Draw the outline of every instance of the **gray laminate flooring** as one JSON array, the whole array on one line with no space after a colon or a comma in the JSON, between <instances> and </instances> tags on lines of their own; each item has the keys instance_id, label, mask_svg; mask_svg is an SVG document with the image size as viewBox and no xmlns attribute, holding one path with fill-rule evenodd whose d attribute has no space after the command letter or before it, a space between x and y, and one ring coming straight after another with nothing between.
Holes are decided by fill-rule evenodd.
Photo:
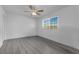
<instances>
[{"instance_id":1,"label":"gray laminate flooring","mask_svg":"<svg viewBox=\"0 0 79 59\"><path fill-rule=\"evenodd\" d=\"M2 47L0 49L0 54L65 54L72 53L62 48L55 45L55 42L54 44L50 44L54 42L49 42L49 40L45 40L45 39L41 37L36 36L34 37L29 37L19 38L6 40L4 41Z\"/></svg>"}]
</instances>

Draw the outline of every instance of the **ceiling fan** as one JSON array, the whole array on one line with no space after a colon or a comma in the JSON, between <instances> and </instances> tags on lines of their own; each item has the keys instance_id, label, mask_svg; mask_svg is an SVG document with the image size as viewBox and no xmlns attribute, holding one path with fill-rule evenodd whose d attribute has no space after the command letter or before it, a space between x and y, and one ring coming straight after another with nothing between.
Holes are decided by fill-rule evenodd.
<instances>
[{"instance_id":1,"label":"ceiling fan","mask_svg":"<svg viewBox=\"0 0 79 59\"><path fill-rule=\"evenodd\" d=\"M26 12L32 12L30 13L34 16L40 15L40 12L44 12L44 10L40 9L38 9L35 7L31 5L29 5L30 10L28 11L23 11Z\"/></svg>"}]
</instances>

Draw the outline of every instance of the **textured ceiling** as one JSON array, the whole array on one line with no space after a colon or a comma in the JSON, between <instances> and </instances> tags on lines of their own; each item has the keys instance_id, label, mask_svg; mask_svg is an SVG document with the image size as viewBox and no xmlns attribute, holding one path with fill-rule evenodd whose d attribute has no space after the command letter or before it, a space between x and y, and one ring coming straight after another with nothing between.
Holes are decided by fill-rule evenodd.
<instances>
[{"instance_id":1,"label":"textured ceiling","mask_svg":"<svg viewBox=\"0 0 79 59\"><path fill-rule=\"evenodd\" d=\"M6 5L4 6L3 7L7 13L13 13L23 15L34 18L40 18L48 14L56 12L56 11L61 9L67 6L65 5L34 5L35 7L39 9L43 9L44 10L43 14L42 12L40 16L32 16L30 12L23 12L26 11L30 10L28 6L29 5Z\"/></svg>"}]
</instances>

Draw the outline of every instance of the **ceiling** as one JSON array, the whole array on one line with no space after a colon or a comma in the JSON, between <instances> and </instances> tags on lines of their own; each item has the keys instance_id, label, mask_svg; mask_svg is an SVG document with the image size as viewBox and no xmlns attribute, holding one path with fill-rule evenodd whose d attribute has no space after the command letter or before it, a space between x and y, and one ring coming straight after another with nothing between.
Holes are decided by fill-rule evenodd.
<instances>
[{"instance_id":1,"label":"ceiling","mask_svg":"<svg viewBox=\"0 0 79 59\"><path fill-rule=\"evenodd\" d=\"M43 9L44 10L43 14L42 12L40 16L32 16L30 12L23 12L26 11L30 10L28 6L29 5L4 5L3 7L7 13L13 13L23 15L34 18L39 18L49 14L52 13L56 12L56 11L61 9L67 6L65 5L32 5L39 9Z\"/></svg>"}]
</instances>

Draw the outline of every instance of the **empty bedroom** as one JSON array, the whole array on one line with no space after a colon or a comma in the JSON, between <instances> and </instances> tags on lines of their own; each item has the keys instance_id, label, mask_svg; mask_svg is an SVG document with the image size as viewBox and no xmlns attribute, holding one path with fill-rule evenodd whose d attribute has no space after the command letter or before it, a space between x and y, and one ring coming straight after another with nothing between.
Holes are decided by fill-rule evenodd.
<instances>
[{"instance_id":1,"label":"empty bedroom","mask_svg":"<svg viewBox=\"0 0 79 59\"><path fill-rule=\"evenodd\" d=\"M79 54L79 25L78 27L79 23L79 5L0 5L0 54Z\"/></svg>"}]
</instances>

